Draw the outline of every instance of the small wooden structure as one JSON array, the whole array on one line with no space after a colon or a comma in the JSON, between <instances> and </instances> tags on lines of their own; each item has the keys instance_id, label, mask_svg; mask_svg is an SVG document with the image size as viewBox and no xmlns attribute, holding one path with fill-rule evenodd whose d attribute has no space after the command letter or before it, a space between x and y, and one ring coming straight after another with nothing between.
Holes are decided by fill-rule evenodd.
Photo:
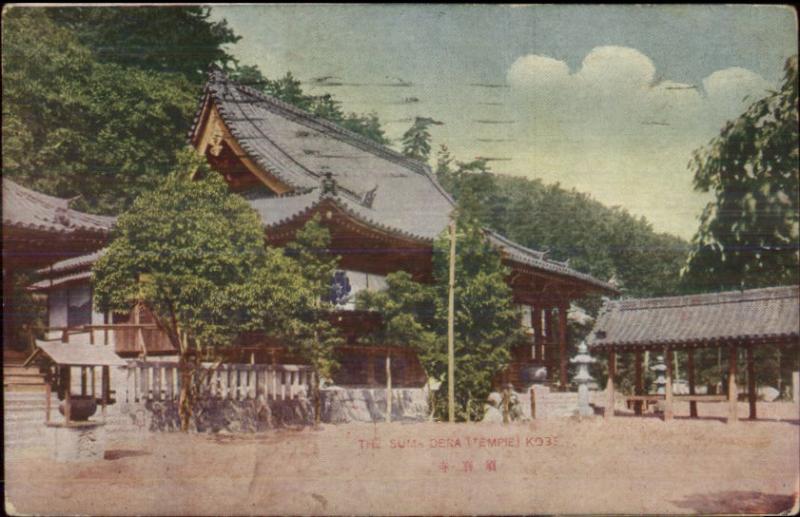
<instances>
[{"instance_id":1,"label":"small wooden structure","mask_svg":"<svg viewBox=\"0 0 800 517\"><path fill-rule=\"evenodd\" d=\"M606 417L614 416L616 361L616 353L633 353L635 357L635 395L626 397L628 401L634 401L636 415L642 414L642 402L663 401L664 419L669 422L673 417L673 403L677 400L690 401L690 417L697 417L697 402L729 402L729 422L737 420L737 357L739 348L745 348L746 354L749 413L749 419L756 419L756 397L754 347L759 346L798 346L800 342L800 286L778 287L697 295L646 299L632 299L606 302L588 339L590 350L595 353L603 352L608 354L608 369ZM694 351L699 348L718 348L728 350L728 384L727 395L700 395L695 393ZM666 384L664 394L643 394L642 355L646 350L664 354L666 361ZM673 357L676 350L687 353L688 395L673 395Z\"/></svg>"},{"instance_id":2,"label":"small wooden structure","mask_svg":"<svg viewBox=\"0 0 800 517\"><path fill-rule=\"evenodd\" d=\"M89 396L101 402L103 420L105 419L106 407L110 400L110 366L126 366L126 362L114 353L110 347L74 344L67 346L57 342L49 342L36 340L36 355L45 358L55 369L55 379L49 373L46 384L46 403L45 424L51 424L51 396L53 383L64 393L64 407L65 427L75 424L72 413L72 400L73 396L72 377L73 368L80 368L80 393L83 398ZM101 368L101 378L98 395L96 383L96 368Z\"/></svg>"}]
</instances>

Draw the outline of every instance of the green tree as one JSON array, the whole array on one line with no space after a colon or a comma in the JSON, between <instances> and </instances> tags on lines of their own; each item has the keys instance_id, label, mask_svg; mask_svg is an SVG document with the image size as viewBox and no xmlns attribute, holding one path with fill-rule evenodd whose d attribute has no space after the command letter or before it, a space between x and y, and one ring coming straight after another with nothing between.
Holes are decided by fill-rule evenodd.
<instances>
[{"instance_id":1,"label":"green tree","mask_svg":"<svg viewBox=\"0 0 800 517\"><path fill-rule=\"evenodd\" d=\"M331 295L331 285L339 258L330 254L330 232L319 221L319 216L315 216L304 225L298 232L295 240L286 245L286 254L294 259L302 277L311 288L311 302L293 320L289 321L286 330L289 344L297 354L311 365L315 373L312 389L312 401L314 406L315 424L319 424L321 417L321 402L320 387L322 379L330 379L339 365L334 356L336 347L344 342L338 331L330 322L330 317L335 307Z\"/></svg>"},{"instance_id":2,"label":"green tree","mask_svg":"<svg viewBox=\"0 0 800 517\"><path fill-rule=\"evenodd\" d=\"M498 253L489 245L482 230L474 221L462 216L458 223L458 239L456 259L455 318L454 322L456 415L459 421L481 420L485 401L492 389L492 380L510 361L510 347L522 338L518 314L513 305L511 289L505 281L507 272ZM380 311L383 319L383 329L371 339L397 344L407 344L419 350L421 360L429 376L441 382L435 401L435 411L439 418L447 418L447 329L449 269L449 238L443 236L434 244L434 284L426 285L414 283L406 273L395 273L387 277L388 291L360 295L359 307Z\"/></svg>"},{"instance_id":3,"label":"green tree","mask_svg":"<svg viewBox=\"0 0 800 517\"><path fill-rule=\"evenodd\" d=\"M4 105L3 130L3 172L32 188L61 197L82 196L73 206L91 212L116 213L128 207L138 195L150 190L176 166L199 94L182 76L135 69L127 69L115 64L98 63L90 51L79 43L71 32L53 23L45 13L46 9L12 8L5 13L2 57Z\"/></svg>"},{"instance_id":4,"label":"green tree","mask_svg":"<svg viewBox=\"0 0 800 517\"><path fill-rule=\"evenodd\" d=\"M796 55L786 61L784 81L779 91L755 102L738 118L727 123L719 135L704 148L696 151L689 166L695 172L694 185L698 191L714 193L715 200L709 203L702 215L700 227L694 239L684 278L688 287L694 290L740 289L773 285L794 284L800 282L800 209L798 198L798 157L798 60Z\"/></svg>"},{"instance_id":5,"label":"green tree","mask_svg":"<svg viewBox=\"0 0 800 517\"><path fill-rule=\"evenodd\" d=\"M117 64L126 67L158 72L178 73L197 85L203 84L208 65L215 64L227 70L233 67L236 61L225 47L242 39L227 25L227 20L214 21L210 19L211 9L207 7L182 6L102 7L65 7L46 9L47 14L59 25L71 31L82 45L88 48L100 62Z\"/></svg>"},{"instance_id":6,"label":"green tree","mask_svg":"<svg viewBox=\"0 0 800 517\"><path fill-rule=\"evenodd\" d=\"M183 171L167 178L162 185L138 198L131 209L119 217L110 246L93 268L94 301L99 311L129 312L137 303L146 306L179 353L181 388L179 411L182 430L188 430L196 394L197 372L201 361L214 358L231 345L241 332L258 330L281 335L300 316L312 310L313 291L303 278L296 263L277 250L265 249L263 231L259 217L243 198L229 192L226 184L218 175L208 174L204 180L191 181Z\"/></svg>"},{"instance_id":7,"label":"green tree","mask_svg":"<svg viewBox=\"0 0 800 517\"><path fill-rule=\"evenodd\" d=\"M356 309L361 310L370 310L378 312L382 319L382 326L372 333L362 336L360 340L362 344L376 346L408 346L414 350L426 368L443 358L434 358L438 351L436 343L438 337L434 330L435 326L435 292L432 286L415 282L410 274L404 271L397 271L386 276L387 289L379 291L362 290L356 297ZM387 374L387 414L390 414L391 402L391 377ZM391 369L391 350L387 349L386 361ZM431 399L431 407L435 406L434 399Z\"/></svg>"},{"instance_id":8,"label":"green tree","mask_svg":"<svg viewBox=\"0 0 800 517\"><path fill-rule=\"evenodd\" d=\"M402 136L402 153L408 157L425 163L429 160L431 149L431 136L428 128L436 122L429 118L416 117L413 124Z\"/></svg>"}]
</instances>

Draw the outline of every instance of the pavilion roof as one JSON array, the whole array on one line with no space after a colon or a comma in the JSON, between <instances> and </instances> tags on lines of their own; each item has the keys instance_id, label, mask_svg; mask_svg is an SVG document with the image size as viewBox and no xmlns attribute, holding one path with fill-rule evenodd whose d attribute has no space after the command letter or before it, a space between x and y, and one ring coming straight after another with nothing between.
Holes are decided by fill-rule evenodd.
<instances>
[{"instance_id":1,"label":"pavilion roof","mask_svg":"<svg viewBox=\"0 0 800 517\"><path fill-rule=\"evenodd\" d=\"M41 231L60 234L68 234L81 231L105 234L109 232L115 221L114 217L87 214L73 209L69 208L69 200L47 195L24 187L4 177L2 183L2 206L3 225L24 229Z\"/></svg>"},{"instance_id":2,"label":"pavilion roof","mask_svg":"<svg viewBox=\"0 0 800 517\"><path fill-rule=\"evenodd\" d=\"M592 332L587 340L590 348L597 349L635 348L692 347L764 343L800 343L800 286L789 286L672 297L607 301L603 307Z\"/></svg>"},{"instance_id":3,"label":"pavilion roof","mask_svg":"<svg viewBox=\"0 0 800 517\"><path fill-rule=\"evenodd\" d=\"M78 344L66 344L59 342L52 342L36 340L37 349L41 351L56 364L60 365L81 366L124 366L128 363L118 356L110 346Z\"/></svg>"}]
</instances>

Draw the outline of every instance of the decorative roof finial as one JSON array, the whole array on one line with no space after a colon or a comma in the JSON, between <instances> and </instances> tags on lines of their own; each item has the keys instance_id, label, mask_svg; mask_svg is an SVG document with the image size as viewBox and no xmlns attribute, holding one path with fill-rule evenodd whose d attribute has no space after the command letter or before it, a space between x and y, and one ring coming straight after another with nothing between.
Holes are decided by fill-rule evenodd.
<instances>
[{"instance_id":1,"label":"decorative roof finial","mask_svg":"<svg viewBox=\"0 0 800 517\"><path fill-rule=\"evenodd\" d=\"M322 170L324 178L322 181L322 185L321 194L324 195L326 194L337 195L337 185L332 173L326 166L322 166Z\"/></svg>"}]
</instances>

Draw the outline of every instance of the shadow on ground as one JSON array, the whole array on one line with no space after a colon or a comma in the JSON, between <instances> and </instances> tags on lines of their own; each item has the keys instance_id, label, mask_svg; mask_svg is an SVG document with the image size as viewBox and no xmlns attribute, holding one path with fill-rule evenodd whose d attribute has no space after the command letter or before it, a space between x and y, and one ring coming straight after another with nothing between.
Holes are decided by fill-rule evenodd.
<instances>
[{"instance_id":1,"label":"shadow on ground","mask_svg":"<svg viewBox=\"0 0 800 517\"><path fill-rule=\"evenodd\" d=\"M672 502L678 507L691 510L696 513L705 514L787 514L793 509L797 495L768 494L754 491L724 491L711 493L689 495L682 500Z\"/></svg>"},{"instance_id":2,"label":"shadow on ground","mask_svg":"<svg viewBox=\"0 0 800 517\"><path fill-rule=\"evenodd\" d=\"M151 454L150 452L139 450L132 450L114 449L105 451L104 456L104 460L115 460L124 458L129 457L146 456Z\"/></svg>"}]
</instances>

